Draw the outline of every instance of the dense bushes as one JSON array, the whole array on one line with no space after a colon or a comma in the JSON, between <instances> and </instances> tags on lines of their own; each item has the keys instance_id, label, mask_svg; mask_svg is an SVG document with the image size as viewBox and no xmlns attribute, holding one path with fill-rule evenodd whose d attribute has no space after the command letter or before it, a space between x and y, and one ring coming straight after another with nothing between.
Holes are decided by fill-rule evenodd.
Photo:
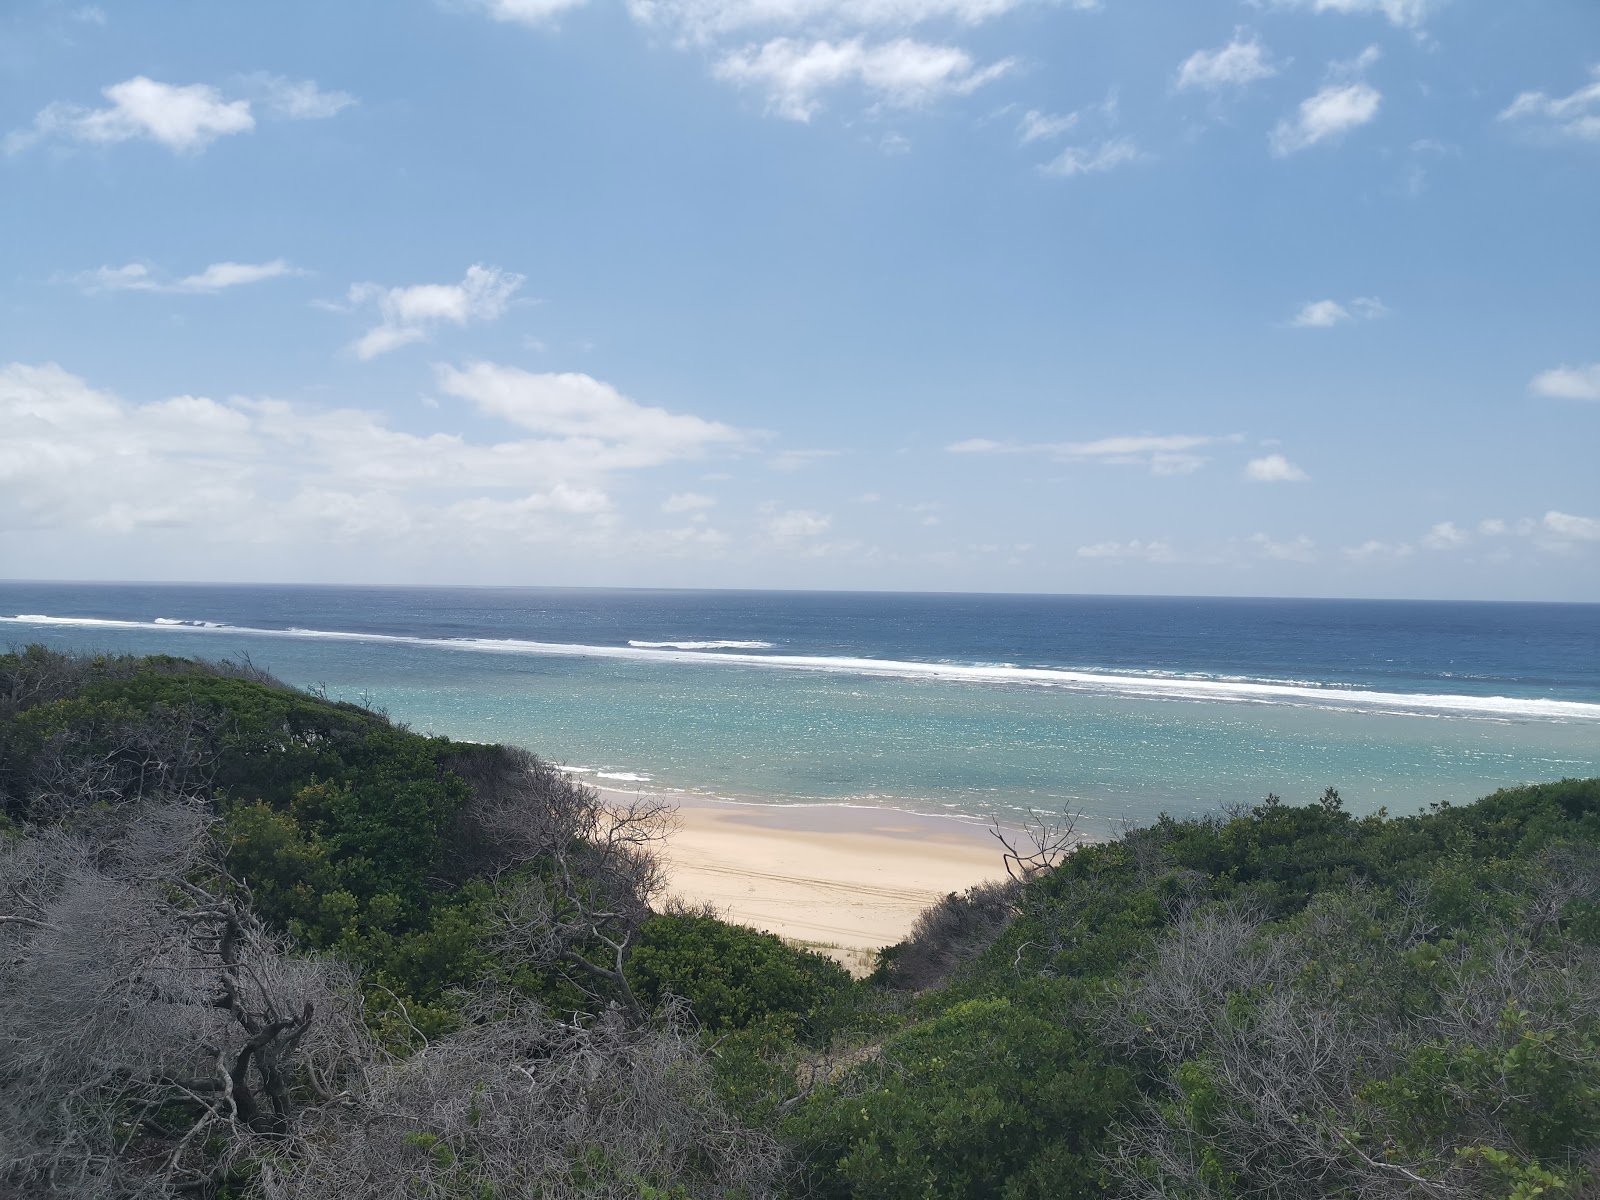
<instances>
[{"instance_id":1,"label":"dense bushes","mask_svg":"<svg viewBox=\"0 0 1600 1200\"><path fill-rule=\"evenodd\" d=\"M666 812L649 804L620 809L525 751L421 737L363 709L288 690L247 665L64 656L33 648L0 658L0 1195L312 1197L401 1192L450 1200L496 1196L1007 1198L1074 1196L1226 1198L1579 1196L1600 1182L1600 779L1532 785L1419 815L1352 817L1332 790L1307 806L1268 800L1212 819L1162 820L1015 881L953 895L930 910L870 980L851 983L833 962L697 912L653 912Z\"/></svg>"},{"instance_id":2,"label":"dense bushes","mask_svg":"<svg viewBox=\"0 0 1600 1200\"><path fill-rule=\"evenodd\" d=\"M669 995L684 998L703 1027L714 1032L745 1028L759 1022L772 1022L790 1030L813 1011L837 1001L850 984L848 973L831 959L811 951L793 948L775 936L725 923L708 915L669 913L652 918L641 926L626 969L639 997L654 1005Z\"/></svg>"}]
</instances>

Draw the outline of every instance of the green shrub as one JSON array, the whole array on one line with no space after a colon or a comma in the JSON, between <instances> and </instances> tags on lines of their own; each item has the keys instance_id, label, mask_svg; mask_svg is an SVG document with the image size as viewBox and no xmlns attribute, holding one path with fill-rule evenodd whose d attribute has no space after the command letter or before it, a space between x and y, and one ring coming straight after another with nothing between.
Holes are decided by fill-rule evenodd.
<instances>
[{"instance_id":1,"label":"green shrub","mask_svg":"<svg viewBox=\"0 0 1600 1200\"><path fill-rule=\"evenodd\" d=\"M640 928L627 968L628 982L642 1001L655 1006L669 993L687 1000L698 1022L709 1031L740 1029L767 1020L790 1029L850 988L849 974L829 957L789 946L777 937L706 916L671 913L651 918Z\"/></svg>"}]
</instances>

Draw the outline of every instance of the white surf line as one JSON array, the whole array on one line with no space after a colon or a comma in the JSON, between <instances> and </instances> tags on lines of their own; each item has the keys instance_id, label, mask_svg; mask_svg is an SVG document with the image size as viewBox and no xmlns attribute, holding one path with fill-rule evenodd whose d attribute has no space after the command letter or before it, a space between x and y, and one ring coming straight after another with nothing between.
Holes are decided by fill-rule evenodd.
<instances>
[{"instance_id":1,"label":"white surf line","mask_svg":"<svg viewBox=\"0 0 1600 1200\"><path fill-rule=\"evenodd\" d=\"M164 623L24 614L0 618L0 623L119 628L201 634L226 634L382 643L493 653L756 667L873 677L1048 686L1090 694L1149 699L1271 703L1339 710L1480 717L1600 722L1600 704L1532 698L1419 693L1398 693L1265 682L1210 681L1161 676L1114 675L1055 668L931 663L902 660L658 649L489 638L426 638L421 636L303 629L269 629L241 626Z\"/></svg>"}]
</instances>

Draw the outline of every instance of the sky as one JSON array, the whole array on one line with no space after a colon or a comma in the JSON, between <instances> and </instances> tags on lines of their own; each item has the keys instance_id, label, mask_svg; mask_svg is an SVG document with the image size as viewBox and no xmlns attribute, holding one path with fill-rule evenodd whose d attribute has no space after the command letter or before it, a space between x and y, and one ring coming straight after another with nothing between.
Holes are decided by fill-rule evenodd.
<instances>
[{"instance_id":1,"label":"sky","mask_svg":"<svg viewBox=\"0 0 1600 1200\"><path fill-rule=\"evenodd\" d=\"M359 0L259 3L11 0L0 14L0 574L3 578L848 589L1600 600L1600 5L1583 0Z\"/></svg>"}]
</instances>

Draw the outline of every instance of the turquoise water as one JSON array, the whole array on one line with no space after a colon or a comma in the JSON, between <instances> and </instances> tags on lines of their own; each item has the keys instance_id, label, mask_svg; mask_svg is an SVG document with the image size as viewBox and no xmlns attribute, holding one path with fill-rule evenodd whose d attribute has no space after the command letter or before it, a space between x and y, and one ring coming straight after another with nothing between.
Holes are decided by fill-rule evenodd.
<instances>
[{"instance_id":1,"label":"turquoise water","mask_svg":"<svg viewBox=\"0 0 1600 1200\"><path fill-rule=\"evenodd\" d=\"M1438 800L1462 802L1507 784L1600 772L1600 684L1595 607L1516 605L1364 608L1351 602L1163 602L1093 598L1027 598L836 598L830 603L757 594L476 592L333 589L163 589L0 584L1 636L81 648L249 657L289 682L376 704L420 730L524 745L604 785L794 802L843 802L1007 818L1027 809L1081 808L1091 829L1257 801L1269 791L1306 802L1332 784L1355 810L1411 811ZM1160 628L1140 632L1153 611Z\"/></svg>"}]
</instances>

